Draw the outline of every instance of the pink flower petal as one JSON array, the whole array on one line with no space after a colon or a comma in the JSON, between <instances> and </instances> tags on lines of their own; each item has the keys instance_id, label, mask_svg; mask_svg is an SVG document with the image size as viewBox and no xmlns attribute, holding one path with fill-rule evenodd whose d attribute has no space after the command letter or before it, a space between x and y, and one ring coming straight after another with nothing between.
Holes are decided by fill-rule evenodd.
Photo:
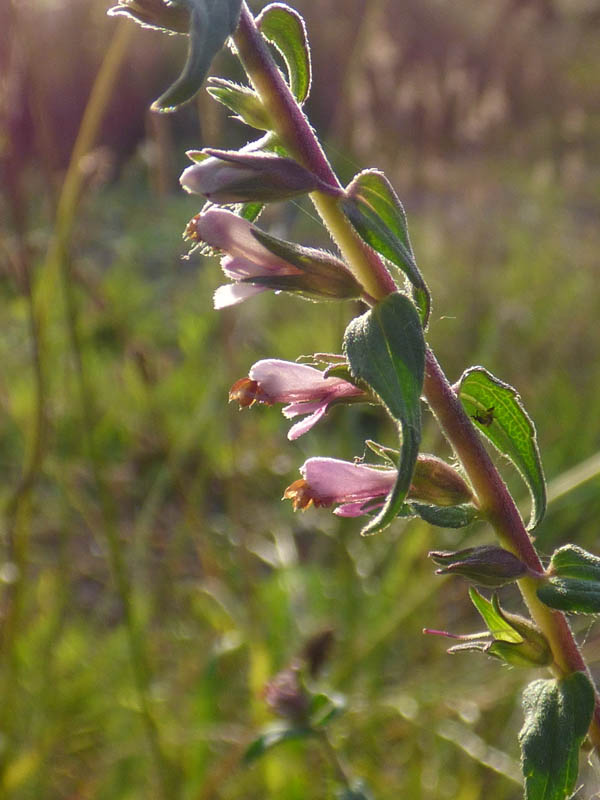
<instances>
[{"instance_id":1,"label":"pink flower petal","mask_svg":"<svg viewBox=\"0 0 600 800\"><path fill-rule=\"evenodd\" d=\"M336 459L315 457L307 460L300 470L311 490L322 501L328 504L350 502L385 496L390 492L394 485L397 477L397 471L392 469L378 469L362 464L356 464Z\"/></svg>"},{"instance_id":2,"label":"pink flower petal","mask_svg":"<svg viewBox=\"0 0 600 800\"><path fill-rule=\"evenodd\" d=\"M354 394L360 394L360 390L348 382L336 377L327 378L322 371L308 365L276 359L265 359L254 364L249 373L249 377L259 383L262 389L276 402L284 402L310 400L316 400L321 398Z\"/></svg>"},{"instance_id":3,"label":"pink flower petal","mask_svg":"<svg viewBox=\"0 0 600 800\"><path fill-rule=\"evenodd\" d=\"M371 500L367 500L365 501L350 503L346 503L339 506L333 511L334 514L341 517L356 517L361 516L376 509L381 508L384 504L383 500L377 503Z\"/></svg>"},{"instance_id":4,"label":"pink flower petal","mask_svg":"<svg viewBox=\"0 0 600 800\"><path fill-rule=\"evenodd\" d=\"M326 414L327 408L327 404L323 403L311 414L293 425L288 432L288 440L295 440L308 431Z\"/></svg>"},{"instance_id":5,"label":"pink flower petal","mask_svg":"<svg viewBox=\"0 0 600 800\"><path fill-rule=\"evenodd\" d=\"M288 263L276 257L255 239L251 232L254 226L246 220L227 210L211 208L209 210L199 215L195 222L195 229L199 237L209 245L225 252L232 256L238 256L274 269L291 266Z\"/></svg>"},{"instance_id":6,"label":"pink flower petal","mask_svg":"<svg viewBox=\"0 0 600 800\"><path fill-rule=\"evenodd\" d=\"M286 406L281 410L285 418L290 419L300 415L311 414L320 409L328 406L329 401L327 397L313 401L301 401L292 403Z\"/></svg>"},{"instance_id":7,"label":"pink flower petal","mask_svg":"<svg viewBox=\"0 0 600 800\"><path fill-rule=\"evenodd\" d=\"M218 287L214 293L213 298L214 309L218 310L241 303L246 299L265 290L263 286L257 286L250 284L229 284Z\"/></svg>"}]
</instances>

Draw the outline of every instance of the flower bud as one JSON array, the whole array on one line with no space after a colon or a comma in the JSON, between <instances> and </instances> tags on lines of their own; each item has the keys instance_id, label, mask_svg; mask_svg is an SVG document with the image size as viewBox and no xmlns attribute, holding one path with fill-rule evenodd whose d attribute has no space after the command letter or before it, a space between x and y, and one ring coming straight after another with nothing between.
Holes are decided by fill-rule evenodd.
<instances>
[{"instance_id":1,"label":"flower bud","mask_svg":"<svg viewBox=\"0 0 600 800\"><path fill-rule=\"evenodd\" d=\"M458 574L477 584L494 588L513 582L527 573L529 568L510 552L498 546L481 546L468 548L456 552L446 551L433 551L428 554L435 564L441 567L435 574Z\"/></svg>"},{"instance_id":2,"label":"flower bud","mask_svg":"<svg viewBox=\"0 0 600 800\"><path fill-rule=\"evenodd\" d=\"M264 699L274 712L281 716L296 722L305 721L309 710L309 697L301 683L298 668L291 666L276 674L265 686L263 690Z\"/></svg>"},{"instance_id":3,"label":"flower bud","mask_svg":"<svg viewBox=\"0 0 600 800\"><path fill-rule=\"evenodd\" d=\"M191 193L203 195L212 202L219 204L247 202L265 202L281 200L310 192L323 187L320 179L292 159L264 153L225 151L207 148L202 151L208 158L187 168L180 177L180 183L185 190Z\"/></svg>"},{"instance_id":4,"label":"flower bud","mask_svg":"<svg viewBox=\"0 0 600 800\"><path fill-rule=\"evenodd\" d=\"M432 455L421 454L418 458L412 480L409 498L440 506L452 506L471 502L474 498L471 489L459 473L444 461Z\"/></svg>"}]
</instances>

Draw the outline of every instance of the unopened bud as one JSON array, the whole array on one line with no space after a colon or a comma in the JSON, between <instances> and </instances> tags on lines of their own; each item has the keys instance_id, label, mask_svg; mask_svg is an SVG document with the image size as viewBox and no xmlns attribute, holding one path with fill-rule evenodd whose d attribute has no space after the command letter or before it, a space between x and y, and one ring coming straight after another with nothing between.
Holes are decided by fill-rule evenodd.
<instances>
[{"instance_id":1,"label":"unopened bud","mask_svg":"<svg viewBox=\"0 0 600 800\"><path fill-rule=\"evenodd\" d=\"M473 492L461 475L453 468L442 460L432 455L419 455L411 483L409 498L440 506L452 506L467 503L473 501Z\"/></svg>"},{"instance_id":2,"label":"unopened bud","mask_svg":"<svg viewBox=\"0 0 600 800\"><path fill-rule=\"evenodd\" d=\"M280 200L311 192L318 188L323 189L322 183L319 178L292 159L263 153L250 153L225 151L207 148L202 151L208 158L187 168L180 177L180 182L183 188L190 193L201 194L211 201L219 204L247 202L266 202Z\"/></svg>"},{"instance_id":3,"label":"unopened bud","mask_svg":"<svg viewBox=\"0 0 600 800\"><path fill-rule=\"evenodd\" d=\"M439 568L435 574L458 574L479 585L493 588L497 588L517 580L528 572L528 567L509 551L497 546L478 546L464 549L456 552L448 551L431 551L429 556Z\"/></svg>"},{"instance_id":4,"label":"unopened bud","mask_svg":"<svg viewBox=\"0 0 600 800\"><path fill-rule=\"evenodd\" d=\"M276 674L265 686L263 690L264 699L274 712L281 716L296 722L305 721L309 708L309 698L301 683L298 669L294 667L289 667Z\"/></svg>"},{"instance_id":5,"label":"unopened bud","mask_svg":"<svg viewBox=\"0 0 600 800\"><path fill-rule=\"evenodd\" d=\"M317 677L326 661L329 657L334 641L334 633L331 628L327 628L309 639L304 646L302 652L302 656L306 663L308 669L309 675L313 678Z\"/></svg>"}]
</instances>

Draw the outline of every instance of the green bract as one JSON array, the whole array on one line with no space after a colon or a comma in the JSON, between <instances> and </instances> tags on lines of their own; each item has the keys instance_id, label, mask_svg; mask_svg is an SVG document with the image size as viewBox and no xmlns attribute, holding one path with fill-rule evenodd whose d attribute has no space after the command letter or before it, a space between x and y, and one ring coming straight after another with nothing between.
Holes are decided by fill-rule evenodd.
<instances>
[{"instance_id":1,"label":"green bract","mask_svg":"<svg viewBox=\"0 0 600 800\"><path fill-rule=\"evenodd\" d=\"M346 197L341 203L343 211L363 240L379 253L403 271L413 287L413 295L420 312L423 324L426 325L430 312L430 295L426 284L418 268L409 238L405 212L403 206L385 175L377 170L367 170L358 174L346 189Z\"/></svg>"},{"instance_id":2,"label":"green bract","mask_svg":"<svg viewBox=\"0 0 600 800\"><path fill-rule=\"evenodd\" d=\"M463 374L459 383L459 397L463 406L477 427L501 453L510 459L521 475L528 486L532 499L532 510L528 526L530 530L536 527L543 517L546 507L546 486L534 424L522 405L521 398L513 387L499 380L482 367L472 367Z\"/></svg>"},{"instance_id":3,"label":"green bract","mask_svg":"<svg viewBox=\"0 0 600 800\"><path fill-rule=\"evenodd\" d=\"M369 311L353 320L347 327L344 339L344 350L353 376L364 381L375 391L401 430L401 450L396 483L383 508L363 530L363 534L377 533L390 524L401 509L409 489L419 450L421 431L420 399L424 378L425 356L425 344L419 315L411 301L404 295L396 293L388 296Z\"/></svg>"},{"instance_id":4,"label":"green bract","mask_svg":"<svg viewBox=\"0 0 600 800\"><path fill-rule=\"evenodd\" d=\"M579 749L588 731L594 708L594 689L588 677L583 672L576 672L561 680L538 680L530 684L524 691L523 698L525 721L519 736L522 754L522 763L525 780L525 800L566 800L574 790L578 772Z\"/></svg>"},{"instance_id":5,"label":"green bract","mask_svg":"<svg viewBox=\"0 0 600 800\"><path fill-rule=\"evenodd\" d=\"M563 611L588 614L600 614L600 558L574 545L567 545L554 552L548 570L549 580L538 588L537 593L540 600L552 608Z\"/></svg>"},{"instance_id":6,"label":"green bract","mask_svg":"<svg viewBox=\"0 0 600 800\"><path fill-rule=\"evenodd\" d=\"M272 123L266 111L262 102L256 93L248 87L242 86L226 80L212 77L209 81L210 85L206 88L209 94L235 113L239 119L248 125L258 129L267 131L271 129Z\"/></svg>"}]
</instances>

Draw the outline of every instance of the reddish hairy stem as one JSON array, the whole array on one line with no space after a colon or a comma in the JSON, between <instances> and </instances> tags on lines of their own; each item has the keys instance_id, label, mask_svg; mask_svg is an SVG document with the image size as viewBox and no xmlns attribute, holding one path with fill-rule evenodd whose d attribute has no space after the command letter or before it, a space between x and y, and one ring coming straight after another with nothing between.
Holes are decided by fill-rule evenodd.
<instances>
[{"instance_id":1,"label":"reddish hairy stem","mask_svg":"<svg viewBox=\"0 0 600 800\"><path fill-rule=\"evenodd\" d=\"M341 188L341 184L331 167L316 135L274 61L246 3L242 2L239 26L233 37L242 64L274 123L276 132L292 155L325 183L336 188ZM375 252L361 241L354 233L349 222L338 212L336 199L322 192L315 192L310 195L312 200L355 275L364 287L366 294L376 300L397 289L393 279Z\"/></svg>"},{"instance_id":2,"label":"reddish hairy stem","mask_svg":"<svg viewBox=\"0 0 600 800\"><path fill-rule=\"evenodd\" d=\"M481 510L494 528L502 545L516 555L535 573L543 573L543 567L512 497L483 444L479 434L448 381L432 351L427 348L424 397L461 462L477 496ZM314 132L272 58L245 2L243 1L239 26L234 37L239 56L252 82L276 125L276 131L294 157L328 184L339 188L340 183L332 169ZM333 198L313 193L312 197L316 207L356 274L377 301L398 288L378 255L358 241ZM559 678L580 670L591 677L564 614L542 604L535 593L540 579L528 577L518 581L520 590L533 618L548 639L554 658L553 672ZM600 748L600 699L596 692L596 707L589 735L594 746Z\"/></svg>"}]
</instances>

